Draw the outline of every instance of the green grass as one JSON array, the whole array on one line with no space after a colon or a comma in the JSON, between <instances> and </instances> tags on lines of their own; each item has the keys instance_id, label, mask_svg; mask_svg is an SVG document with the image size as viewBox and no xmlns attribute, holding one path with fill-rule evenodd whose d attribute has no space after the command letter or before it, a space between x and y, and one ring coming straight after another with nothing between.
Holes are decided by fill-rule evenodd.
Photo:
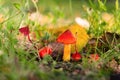
<instances>
[{"instance_id":1,"label":"green grass","mask_svg":"<svg viewBox=\"0 0 120 80\"><path fill-rule=\"evenodd\" d=\"M115 2L116 1L110 1L110 2L107 0L106 4L105 4L99 0L93 1L90 3L91 0L53 0L49 1L47 0L43 0L37 1L39 2L35 4L30 0L15 0L17 1L11 0L0 0L0 14L2 14L4 19L0 24L0 75L0 79L3 80L28 80L32 79L37 80L81 80L109 80L111 74L113 74L115 70L117 72L114 68L109 66L110 63L114 58L117 63L117 65L120 65L120 45L119 38L115 38L117 33L119 37L120 31L120 27L119 29L120 23L120 12L119 14L120 9L116 7ZM55 42L57 36L50 34L47 28L50 25L58 26L57 20L62 18L63 20L67 20L66 19L71 21L72 22L67 25L71 25L71 23L74 23L74 18L78 16L79 16L86 19L90 22L90 30L89 28L88 33L92 38L96 38L96 43L99 43L99 40L107 30L105 26L109 25L102 19L102 14L103 12L110 13L115 17L115 23L110 31L113 35L112 38L107 37L109 38L107 39L112 39L101 46L98 45L98 44L94 47L89 44L88 43L85 47L87 51L87 53L84 49L80 52L83 56L81 61L75 62L76 61L64 62L58 59L58 61L51 56L47 56L43 59L39 59L37 58L37 54L38 50L35 49L34 46L40 47L40 48L46 45L50 42ZM21 37L19 41L17 37L20 34L19 29L20 25L29 25L30 29L30 31L34 31L36 33L37 37L33 44L32 44L23 37ZM28 19L29 12L30 13L35 12L37 7L39 12L43 15L52 18L50 17L52 14L53 21L49 24L40 25L37 21L32 21ZM92 51L93 50L100 55L100 61L90 62L88 58ZM92 14L88 14L86 10L91 8L93 10ZM104 51L105 47L110 48L106 51ZM48 43L46 43L42 40L48 40ZM61 58L59 54L58 53L58 58Z\"/></svg>"}]
</instances>

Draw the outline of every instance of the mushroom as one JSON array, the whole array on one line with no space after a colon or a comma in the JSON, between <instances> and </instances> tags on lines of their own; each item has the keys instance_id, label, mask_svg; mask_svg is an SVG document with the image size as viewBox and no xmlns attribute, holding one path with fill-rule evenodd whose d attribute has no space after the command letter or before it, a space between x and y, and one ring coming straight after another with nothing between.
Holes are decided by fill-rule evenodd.
<instances>
[{"instance_id":1,"label":"mushroom","mask_svg":"<svg viewBox=\"0 0 120 80\"><path fill-rule=\"evenodd\" d=\"M52 53L52 49L50 47L46 46L47 47L44 47L40 49L39 50L39 57L43 58L47 55L51 55Z\"/></svg>"},{"instance_id":2,"label":"mushroom","mask_svg":"<svg viewBox=\"0 0 120 80\"><path fill-rule=\"evenodd\" d=\"M29 29L29 27L27 26L25 26L21 28L18 30L26 36L28 36L30 32Z\"/></svg>"},{"instance_id":3,"label":"mushroom","mask_svg":"<svg viewBox=\"0 0 120 80\"><path fill-rule=\"evenodd\" d=\"M27 26L25 26L19 29L19 32L23 34L24 34L24 36L28 38L28 40L32 45L33 43L30 37L30 32L28 24ZM36 50L38 48L34 45L33 45Z\"/></svg>"},{"instance_id":4,"label":"mushroom","mask_svg":"<svg viewBox=\"0 0 120 80\"><path fill-rule=\"evenodd\" d=\"M75 61L79 61L82 57L80 53L76 52L72 54L72 60Z\"/></svg>"},{"instance_id":5,"label":"mushroom","mask_svg":"<svg viewBox=\"0 0 120 80\"><path fill-rule=\"evenodd\" d=\"M31 39L30 38L30 34L29 36L30 33L29 28L30 27L26 26L19 29L19 31L23 34L25 35L23 36L27 36L29 41L32 43Z\"/></svg>"},{"instance_id":6,"label":"mushroom","mask_svg":"<svg viewBox=\"0 0 120 80\"><path fill-rule=\"evenodd\" d=\"M95 54L90 54L90 59L93 61L97 61L101 58L100 57L97 53Z\"/></svg>"},{"instance_id":7,"label":"mushroom","mask_svg":"<svg viewBox=\"0 0 120 80\"><path fill-rule=\"evenodd\" d=\"M67 30L61 34L57 39L57 42L63 43L64 45L64 50L63 57L63 61L70 61L70 57L71 49L71 44L72 44L76 43L76 39L74 35L72 34L70 30Z\"/></svg>"}]
</instances>

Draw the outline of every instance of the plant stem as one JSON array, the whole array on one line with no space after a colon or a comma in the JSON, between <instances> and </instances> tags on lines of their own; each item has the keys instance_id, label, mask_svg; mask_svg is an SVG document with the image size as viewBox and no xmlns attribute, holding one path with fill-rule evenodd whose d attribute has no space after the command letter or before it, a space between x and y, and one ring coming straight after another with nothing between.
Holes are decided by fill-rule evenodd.
<instances>
[{"instance_id":1,"label":"plant stem","mask_svg":"<svg viewBox=\"0 0 120 80\"><path fill-rule=\"evenodd\" d=\"M40 11L39 10L36 2L33 1L33 3L36 9L36 12Z\"/></svg>"},{"instance_id":2,"label":"plant stem","mask_svg":"<svg viewBox=\"0 0 120 80\"><path fill-rule=\"evenodd\" d=\"M70 14L72 17L72 0L69 0L69 4L70 10Z\"/></svg>"},{"instance_id":3,"label":"plant stem","mask_svg":"<svg viewBox=\"0 0 120 80\"><path fill-rule=\"evenodd\" d=\"M30 38L30 35L28 35L28 39L31 44L33 44L33 46L36 50L38 48L35 46Z\"/></svg>"},{"instance_id":4,"label":"plant stem","mask_svg":"<svg viewBox=\"0 0 120 80\"><path fill-rule=\"evenodd\" d=\"M75 44L75 52L78 53L77 48L76 42Z\"/></svg>"},{"instance_id":5,"label":"plant stem","mask_svg":"<svg viewBox=\"0 0 120 80\"><path fill-rule=\"evenodd\" d=\"M28 35L28 40L31 41L29 42L33 44L32 40L30 39L30 35Z\"/></svg>"},{"instance_id":6,"label":"plant stem","mask_svg":"<svg viewBox=\"0 0 120 80\"><path fill-rule=\"evenodd\" d=\"M0 24L2 24L13 18L19 14L20 14L21 11L18 12L14 15L9 17L9 18L5 20Z\"/></svg>"},{"instance_id":7,"label":"plant stem","mask_svg":"<svg viewBox=\"0 0 120 80\"><path fill-rule=\"evenodd\" d=\"M78 52L77 49L77 44L75 42L75 52L77 53ZM75 38L76 36L76 42L77 40L77 33L76 31Z\"/></svg>"},{"instance_id":8,"label":"plant stem","mask_svg":"<svg viewBox=\"0 0 120 80\"><path fill-rule=\"evenodd\" d=\"M95 47L95 53L97 53L97 50L96 52L99 41L99 38L97 36L97 39Z\"/></svg>"},{"instance_id":9,"label":"plant stem","mask_svg":"<svg viewBox=\"0 0 120 80\"><path fill-rule=\"evenodd\" d=\"M120 1L116 0L115 4L116 8L116 12L118 10L119 6L119 2Z\"/></svg>"}]
</instances>

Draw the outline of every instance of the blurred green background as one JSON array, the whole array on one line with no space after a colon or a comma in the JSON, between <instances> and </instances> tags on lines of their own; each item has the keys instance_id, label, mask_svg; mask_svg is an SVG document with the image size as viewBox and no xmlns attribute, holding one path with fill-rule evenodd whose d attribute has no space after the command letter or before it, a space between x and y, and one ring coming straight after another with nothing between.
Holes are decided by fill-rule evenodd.
<instances>
[{"instance_id":1,"label":"blurred green background","mask_svg":"<svg viewBox=\"0 0 120 80\"><path fill-rule=\"evenodd\" d=\"M28 78L32 76L33 78L33 80L36 76L34 75L40 76L41 80L51 80L49 79L55 80L60 78L61 80L70 80L70 78L67 79L66 75L63 74L67 73L65 74L70 73L70 72L72 68L73 67L76 68L76 64L71 67L68 65L70 68L70 71L66 68L68 70L59 70L54 69L54 66L58 64L56 63L58 62L54 61L50 64L47 63L48 62L47 60L43 60L39 62L35 60L36 58L36 56L32 56L32 59L28 60L28 62L26 58L30 56L29 51L24 51L24 49L22 49L22 45L19 45L18 47L16 36L19 32L18 31L20 25L21 24L23 19L26 23L28 23L30 22L26 19L27 15L23 15L26 14L31 13L36 11L36 7L32 0L0 0L0 14L2 14L5 18L6 22L0 25L0 38L0 50L2 50L5 54L1 56L0 57L0 79L5 80L27 80L26 77ZM37 4L38 10L41 14L46 15L53 14L51 15L56 17L53 17L57 19L62 18L67 18L71 20L71 18L73 19L78 16L87 17L87 15L86 11L91 9L98 10L98 13L94 13L91 17L93 21L94 22L90 22L93 24L91 32L96 33L100 35L103 31L103 26L106 24L99 24L99 22L101 19L99 15L99 12L105 12L114 13L115 9L115 1L117 0L103 0L103 2L102 3L98 3L99 0L38 0ZM118 17L119 14L116 14L118 12L117 10L115 14L118 15L116 16L115 17L118 22L115 26L117 26L119 29L119 23L120 17ZM104 75L102 71L98 71L100 72L94 72L94 75L101 75L106 77L106 75ZM89 64L84 61L85 65L86 65L87 63L88 67L92 67ZM4 29L2 29L1 25L2 26L8 27ZM29 25L33 25L37 27L38 25L37 26L31 22L30 23L32 24ZM104 4L107 9L105 11L104 8ZM83 76L84 75L79 75L78 78ZM61 64L66 66L66 64L65 63ZM22 13L18 15L19 12L21 12ZM46 62L47 64L48 65L44 65ZM44 27L39 27L40 29ZM81 67L81 65L79 66L78 64L78 67ZM39 80L40 79L36 79L34 80ZM115 53L113 53L112 58L114 54ZM68 74L70 77L72 76ZM95 65L90 64L93 66ZM1 34L4 33L4 35ZM97 77L99 79L97 80L101 79ZM103 8L103 9L99 9L102 8ZM4 39L5 41L2 40ZM76 79L76 74L75 77ZM96 80L98 79L93 79ZM97 28L96 26L97 24ZM101 27L102 25L102 29ZM49 68L48 66L49 64Z\"/></svg>"},{"instance_id":2,"label":"blurred green background","mask_svg":"<svg viewBox=\"0 0 120 80\"><path fill-rule=\"evenodd\" d=\"M63 13L65 17L69 17L68 18L77 16L81 16L85 17L86 15L84 11L85 11L85 8L89 7L89 8L94 6L98 6L97 0L38 0L38 3L37 4L39 8L39 11L44 14L59 12L57 13ZM35 11L35 7L32 2L32 0L0 0L0 13L5 13L3 14L7 13L6 14L9 12L10 13L17 11L14 6L13 4L16 3L20 4L26 12L27 11L31 12ZM110 12L112 12L112 10L115 6L115 0L103 0L104 3L106 3L107 10ZM93 4L91 7L90 1L94 2L93 3Z\"/></svg>"}]
</instances>

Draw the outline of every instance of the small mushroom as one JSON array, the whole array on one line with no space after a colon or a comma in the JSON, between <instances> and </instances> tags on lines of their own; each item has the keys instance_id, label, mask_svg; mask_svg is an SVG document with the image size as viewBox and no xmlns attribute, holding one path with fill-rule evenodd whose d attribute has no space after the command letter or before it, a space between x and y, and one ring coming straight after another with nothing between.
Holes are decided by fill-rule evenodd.
<instances>
[{"instance_id":1,"label":"small mushroom","mask_svg":"<svg viewBox=\"0 0 120 80\"><path fill-rule=\"evenodd\" d=\"M30 37L30 32L28 24L27 26L25 26L19 29L19 32L23 34L24 36L28 38L28 40L32 45L33 43L33 42ZM33 45L36 50L38 48L34 45Z\"/></svg>"},{"instance_id":2,"label":"small mushroom","mask_svg":"<svg viewBox=\"0 0 120 80\"><path fill-rule=\"evenodd\" d=\"M80 53L76 52L72 54L72 60L75 61L79 61L82 57Z\"/></svg>"},{"instance_id":3,"label":"small mushroom","mask_svg":"<svg viewBox=\"0 0 120 80\"><path fill-rule=\"evenodd\" d=\"M29 29L29 27L27 26L25 26L19 29L19 31L25 35L23 36L28 36L30 32Z\"/></svg>"},{"instance_id":4,"label":"small mushroom","mask_svg":"<svg viewBox=\"0 0 120 80\"><path fill-rule=\"evenodd\" d=\"M100 57L97 53L95 54L90 54L90 59L93 61L97 61L101 58Z\"/></svg>"},{"instance_id":5,"label":"small mushroom","mask_svg":"<svg viewBox=\"0 0 120 80\"><path fill-rule=\"evenodd\" d=\"M27 26L20 28L19 31L20 32L23 34L25 35L23 36L27 36L29 41L32 43L31 38L30 40L30 36L29 33L30 35L29 27Z\"/></svg>"},{"instance_id":6,"label":"small mushroom","mask_svg":"<svg viewBox=\"0 0 120 80\"><path fill-rule=\"evenodd\" d=\"M39 57L43 58L47 55L51 55L52 53L52 49L50 47L46 46L47 47L44 47L40 49L39 50Z\"/></svg>"},{"instance_id":7,"label":"small mushroom","mask_svg":"<svg viewBox=\"0 0 120 80\"><path fill-rule=\"evenodd\" d=\"M63 57L63 61L70 61L70 57L71 49L71 44L72 44L76 43L76 39L74 35L72 34L70 30L66 30L65 32L60 35L57 39L57 42L63 43L64 45L64 50Z\"/></svg>"}]
</instances>

